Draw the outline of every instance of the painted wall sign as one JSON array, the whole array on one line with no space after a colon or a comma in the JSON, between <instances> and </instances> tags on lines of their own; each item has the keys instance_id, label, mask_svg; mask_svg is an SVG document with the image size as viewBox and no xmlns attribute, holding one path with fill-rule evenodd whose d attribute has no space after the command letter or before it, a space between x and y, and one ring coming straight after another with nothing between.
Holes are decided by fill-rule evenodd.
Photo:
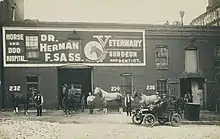
<instances>
[{"instance_id":1,"label":"painted wall sign","mask_svg":"<svg viewBox=\"0 0 220 139\"><path fill-rule=\"evenodd\" d=\"M146 61L145 56L145 30L120 30L88 29L54 28L13 27L3 27L3 37L4 59L4 67L37 67L60 66L72 63L81 63L93 66L145 66ZM78 36L78 40L69 41L68 38L74 32Z\"/></svg>"},{"instance_id":2,"label":"painted wall sign","mask_svg":"<svg viewBox=\"0 0 220 139\"><path fill-rule=\"evenodd\" d=\"M12 92L20 92L21 90L21 86L17 85L10 85L9 87L9 91Z\"/></svg>"},{"instance_id":3,"label":"painted wall sign","mask_svg":"<svg viewBox=\"0 0 220 139\"><path fill-rule=\"evenodd\" d=\"M111 92L120 92L120 87L118 86L111 86L110 89Z\"/></svg>"},{"instance_id":4,"label":"painted wall sign","mask_svg":"<svg viewBox=\"0 0 220 139\"><path fill-rule=\"evenodd\" d=\"M155 90L156 88L156 86L154 85L147 85L146 88L146 90Z\"/></svg>"}]
</instances>

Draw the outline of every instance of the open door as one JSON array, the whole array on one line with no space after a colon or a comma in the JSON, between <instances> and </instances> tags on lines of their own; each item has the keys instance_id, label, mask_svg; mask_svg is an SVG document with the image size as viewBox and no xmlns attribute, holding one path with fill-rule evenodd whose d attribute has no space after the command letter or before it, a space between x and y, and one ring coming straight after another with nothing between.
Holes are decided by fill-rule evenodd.
<instances>
[{"instance_id":1,"label":"open door","mask_svg":"<svg viewBox=\"0 0 220 139\"><path fill-rule=\"evenodd\" d=\"M177 97L180 97L181 96L180 91L180 83L179 79L168 79L168 83L167 81L168 87L168 95L169 97L173 95Z\"/></svg>"}]
</instances>

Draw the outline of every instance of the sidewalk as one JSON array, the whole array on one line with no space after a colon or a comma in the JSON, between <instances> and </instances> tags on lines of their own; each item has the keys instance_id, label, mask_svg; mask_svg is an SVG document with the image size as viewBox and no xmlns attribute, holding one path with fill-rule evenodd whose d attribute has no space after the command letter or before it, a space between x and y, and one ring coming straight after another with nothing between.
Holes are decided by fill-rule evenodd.
<instances>
[{"instance_id":1,"label":"sidewalk","mask_svg":"<svg viewBox=\"0 0 220 139\"><path fill-rule=\"evenodd\" d=\"M0 119L18 119L22 119L35 120L52 122L67 123L80 123L89 122L102 121L102 120L115 123L119 122L122 123L131 123L131 117L127 117L125 113L124 114L120 114L115 111L111 111L106 115L102 114L104 113L98 109L95 109L93 115L89 114L87 108L83 114L81 111L78 111L70 117L64 117L64 112L61 110L48 110L44 109L43 112L43 116L41 117L36 117L36 110L30 110L29 112L29 116L24 116L24 112L18 112L20 113L15 115L12 111L6 111L0 112ZM196 125L220 125L220 114L217 114L213 112L207 111L201 111L200 116L200 121L191 121L185 120L183 119L181 123L183 125L191 125L189 124Z\"/></svg>"}]
</instances>

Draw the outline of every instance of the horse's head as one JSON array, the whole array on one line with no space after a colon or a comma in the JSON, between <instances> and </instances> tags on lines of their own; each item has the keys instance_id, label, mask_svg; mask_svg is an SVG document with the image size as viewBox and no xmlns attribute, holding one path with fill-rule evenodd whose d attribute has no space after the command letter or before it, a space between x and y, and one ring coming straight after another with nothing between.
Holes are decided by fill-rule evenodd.
<instances>
[{"instance_id":1,"label":"horse's head","mask_svg":"<svg viewBox=\"0 0 220 139\"><path fill-rule=\"evenodd\" d=\"M100 94L100 88L98 87L97 86L94 90L94 94L95 96L99 94Z\"/></svg>"},{"instance_id":2,"label":"horse's head","mask_svg":"<svg viewBox=\"0 0 220 139\"><path fill-rule=\"evenodd\" d=\"M35 89L31 89L31 90L27 92L27 96L29 99L34 98L34 97L36 94L37 93Z\"/></svg>"},{"instance_id":3,"label":"horse's head","mask_svg":"<svg viewBox=\"0 0 220 139\"><path fill-rule=\"evenodd\" d=\"M140 90L138 89L134 91L133 97L136 98L140 98L141 97L141 93L137 90Z\"/></svg>"},{"instance_id":4,"label":"horse's head","mask_svg":"<svg viewBox=\"0 0 220 139\"><path fill-rule=\"evenodd\" d=\"M92 45L91 47L90 54L94 53L94 51L95 53L97 49L95 45Z\"/></svg>"}]
</instances>

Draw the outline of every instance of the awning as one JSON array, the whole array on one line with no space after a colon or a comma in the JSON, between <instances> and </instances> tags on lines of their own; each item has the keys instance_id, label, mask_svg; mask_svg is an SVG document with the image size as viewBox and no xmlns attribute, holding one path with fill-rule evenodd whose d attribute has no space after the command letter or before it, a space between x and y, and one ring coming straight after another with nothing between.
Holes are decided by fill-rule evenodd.
<instances>
[{"instance_id":1,"label":"awning","mask_svg":"<svg viewBox=\"0 0 220 139\"><path fill-rule=\"evenodd\" d=\"M72 69L88 69L93 67L91 66L90 66L83 64L79 63L76 63L72 64L67 64L60 66L59 67L59 68Z\"/></svg>"},{"instance_id":2,"label":"awning","mask_svg":"<svg viewBox=\"0 0 220 139\"><path fill-rule=\"evenodd\" d=\"M187 78L201 78L205 79L206 77L202 74L204 73L199 72L195 73L189 73L183 72L179 77L180 79Z\"/></svg>"}]
</instances>

